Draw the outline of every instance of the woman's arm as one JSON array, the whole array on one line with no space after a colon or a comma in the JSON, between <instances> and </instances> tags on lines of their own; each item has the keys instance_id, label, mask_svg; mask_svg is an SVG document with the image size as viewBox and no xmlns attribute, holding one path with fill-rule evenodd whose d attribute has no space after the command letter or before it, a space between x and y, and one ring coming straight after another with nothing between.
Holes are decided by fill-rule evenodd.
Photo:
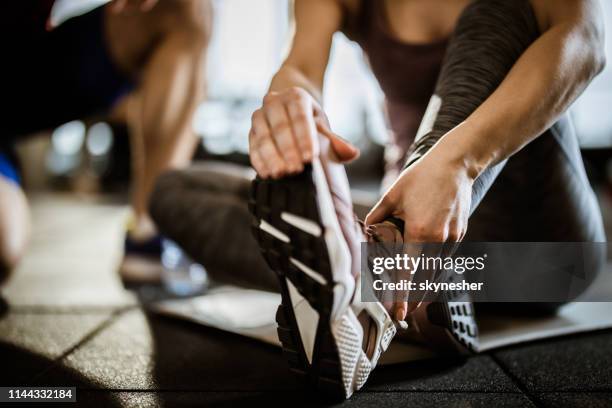
<instances>
[{"instance_id":1,"label":"woman's arm","mask_svg":"<svg viewBox=\"0 0 612 408\"><path fill-rule=\"evenodd\" d=\"M489 166L507 158L552 125L603 67L603 31L599 6L594 0L532 0L542 34L520 57L497 89L464 122L447 133L426 153L404 171L367 216L366 225L374 224L392 216L404 220L404 242L454 242L462 240L466 232L470 212L474 180ZM408 310L406 303L395 304L395 317L401 320Z\"/></svg>"},{"instance_id":2,"label":"woman's arm","mask_svg":"<svg viewBox=\"0 0 612 408\"><path fill-rule=\"evenodd\" d=\"M249 136L251 164L262 178L277 178L303 170L303 164L309 162L313 156L313 147L311 141L316 139L316 132L321 132L329 135L333 146L340 159L349 160L357 155L356 149L334 137L327 127L327 120L319 104L325 71L328 63L333 34L341 27L343 10L339 0L295 0L295 34L289 55L272 81L269 92L264 98L262 107L253 113L251 131Z\"/></svg>"},{"instance_id":3,"label":"woman's arm","mask_svg":"<svg viewBox=\"0 0 612 408\"><path fill-rule=\"evenodd\" d=\"M342 10L338 0L296 0L294 5L295 23L295 32L289 53L283 64L272 80L269 91L274 92L279 92L292 87L299 87L305 89L320 102L320 97L323 85L324 74L328 63L333 35L340 27L342 20Z\"/></svg>"},{"instance_id":4,"label":"woman's arm","mask_svg":"<svg viewBox=\"0 0 612 408\"><path fill-rule=\"evenodd\" d=\"M520 58L496 91L458 128L444 136L435 149L454 151L450 156L466 166L471 177L476 178L484 169L509 157L546 130L564 113L605 65L604 42L604 32L601 9L597 0L532 0L542 32L541 37L532 44Z\"/></svg>"},{"instance_id":5,"label":"woman's arm","mask_svg":"<svg viewBox=\"0 0 612 408\"><path fill-rule=\"evenodd\" d=\"M604 59L602 12L596 0L532 0L542 34L522 55L493 94L461 124L447 133L419 160L405 170L372 210L366 220L367 224L379 222L390 216L400 217L406 222L405 240L409 242L440 242L461 240L466 231L470 206L472 184L484 169L509 157L551 126L604 67ZM431 185L438 186L433 191Z\"/></svg>"}]
</instances>

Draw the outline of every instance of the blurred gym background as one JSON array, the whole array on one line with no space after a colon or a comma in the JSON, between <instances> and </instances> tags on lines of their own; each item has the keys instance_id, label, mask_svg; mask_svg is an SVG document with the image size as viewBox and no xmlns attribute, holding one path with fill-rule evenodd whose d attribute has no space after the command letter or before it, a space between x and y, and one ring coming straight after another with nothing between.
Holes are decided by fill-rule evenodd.
<instances>
[{"instance_id":1,"label":"blurred gym background","mask_svg":"<svg viewBox=\"0 0 612 408\"><path fill-rule=\"evenodd\" d=\"M202 139L195 160L211 158L247 164L248 134L251 113L258 107L273 74L280 64L287 49L291 28L291 0L216 0L215 5L215 21L207 68L208 98L198 109L192 127ZM129 142L124 124L112 118L96 117L70 122L52 130L52 137L32 137L18 147L23 167L26 188L30 191L54 189L81 192L125 192L130 175ZM335 131L361 148L363 153L358 161L350 165L349 171L353 184L357 189L376 195L382 171L384 148L388 133L383 108L383 96L371 74L359 48L340 34L335 37L326 81L334 86L326 86L323 103ZM606 219L612 217L612 132L612 63L595 81L575 105L572 112L591 181L600 195ZM612 3L603 1L608 27L612 27ZM608 61L612 61L612 28L607 31Z\"/></svg>"}]
</instances>

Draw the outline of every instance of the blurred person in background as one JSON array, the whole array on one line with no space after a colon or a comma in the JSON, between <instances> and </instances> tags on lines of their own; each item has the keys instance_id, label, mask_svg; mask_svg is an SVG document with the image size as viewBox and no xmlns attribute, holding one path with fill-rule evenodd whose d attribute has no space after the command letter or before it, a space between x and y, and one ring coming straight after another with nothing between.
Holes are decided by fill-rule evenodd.
<instances>
[{"instance_id":1,"label":"blurred person in background","mask_svg":"<svg viewBox=\"0 0 612 408\"><path fill-rule=\"evenodd\" d=\"M69 121L97 114L109 114L113 110L126 119L129 130L133 162L133 180L131 198L132 213L125 239L125 257L120 271L129 279L133 274L146 272L136 260L159 256L161 249L157 231L148 214L147 205L152 187L158 175L166 169L186 166L190 162L197 140L191 128L192 116L205 91L205 58L212 26L212 7L210 0L119 0L111 1L36 0L24 2L2 2L0 9L4 18L0 36L3 46L1 76L5 113L0 121L0 281L4 281L24 253L28 239L29 221L27 200L22 189L18 160L14 152L14 142L28 134L52 128ZM53 19L56 8L89 8L55 27Z\"/></svg>"}]
</instances>

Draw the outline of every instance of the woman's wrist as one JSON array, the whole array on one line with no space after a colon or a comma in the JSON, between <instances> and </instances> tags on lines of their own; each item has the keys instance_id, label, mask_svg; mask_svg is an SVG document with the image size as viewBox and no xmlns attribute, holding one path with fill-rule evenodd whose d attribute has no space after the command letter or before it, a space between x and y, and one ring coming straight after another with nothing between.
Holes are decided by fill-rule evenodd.
<instances>
[{"instance_id":1,"label":"woman's wrist","mask_svg":"<svg viewBox=\"0 0 612 408\"><path fill-rule=\"evenodd\" d=\"M305 75L301 70L290 65L284 65L275 75L272 80L269 88L269 92L281 92L293 87L301 88L307 91L319 103L321 103L322 97L322 89L314 84L312 80Z\"/></svg>"},{"instance_id":2,"label":"woman's wrist","mask_svg":"<svg viewBox=\"0 0 612 408\"><path fill-rule=\"evenodd\" d=\"M438 155L438 159L443 161L452 168L463 171L473 180L479 177L482 172L496 161L497 151L491 143L491 139L487 137L487 133L470 121L465 121L444 135L434 149Z\"/></svg>"}]
</instances>

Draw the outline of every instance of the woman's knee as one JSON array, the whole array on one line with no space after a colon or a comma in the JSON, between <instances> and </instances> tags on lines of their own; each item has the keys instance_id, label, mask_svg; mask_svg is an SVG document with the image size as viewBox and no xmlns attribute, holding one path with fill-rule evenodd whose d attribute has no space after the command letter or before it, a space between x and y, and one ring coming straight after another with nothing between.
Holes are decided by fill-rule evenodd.
<instances>
[{"instance_id":1,"label":"woman's knee","mask_svg":"<svg viewBox=\"0 0 612 408\"><path fill-rule=\"evenodd\" d=\"M5 179L0 176L0 279L0 283L4 282L15 267L25 252L29 234L29 212L25 196L20 188L15 184Z\"/></svg>"}]
</instances>

